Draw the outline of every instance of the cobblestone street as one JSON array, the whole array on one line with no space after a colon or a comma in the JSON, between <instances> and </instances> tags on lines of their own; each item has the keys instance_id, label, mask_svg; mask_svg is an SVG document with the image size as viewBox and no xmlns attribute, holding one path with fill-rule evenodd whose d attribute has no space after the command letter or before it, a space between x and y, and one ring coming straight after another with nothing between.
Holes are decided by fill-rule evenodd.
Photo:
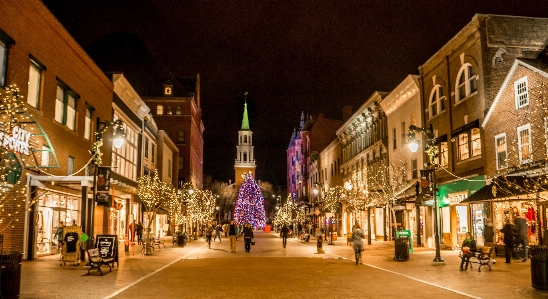
<instances>
[{"instance_id":1,"label":"cobblestone street","mask_svg":"<svg viewBox=\"0 0 548 299\"><path fill-rule=\"evenodd\" d=\"M94 268L89 276L83 266L59 266L57 255L23 262L21 298L150 298L160 296L175 298L394 298L422 298L439 295L445 298L548 298L548 292L535 290L531 285L529 263L515 262L511 264L499 263L492 265L492 272L485 266L480 273L477 268L464 272L458 271L459 260L457 251L442 251L446 266L431 266L430 262L434 255L434 250L420 248L410 255L409 261L397 262L393 260L394 253L393 242L374 241L372 245L366 246L361 265L356 266L352 260L354 251L342 240L336 241L334 246L324 243L325 254L316 254L315 238L309 243L302 243L296 238L290 238L286 249L282 248L281 239L272 233L255 232L256 245L251 247L251 253L245 253L242 238L238 240L237 253L231 254L229 250L229 239L213 242L210 250L202 238L191 242L185 247L174 247L166 241L166 247L154 251L152 256L142 256L136 245L134 255L121 251L120 256L120 265L108 273L108 267L103 267L104 276L100 276Z\"/></svg>"}]
</instances>

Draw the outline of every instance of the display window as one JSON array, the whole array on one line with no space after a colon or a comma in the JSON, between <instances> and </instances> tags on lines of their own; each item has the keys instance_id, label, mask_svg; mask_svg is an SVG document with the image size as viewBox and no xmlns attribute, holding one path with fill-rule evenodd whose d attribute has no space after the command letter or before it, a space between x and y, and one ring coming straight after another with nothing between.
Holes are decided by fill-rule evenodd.
<instances>
[{"instance_id":1,"label":"display window","mask_svg":"<svg viewBox=\"0 0 548 299\"><path fill-rule=\"evenodd\" d=\"M503 237L505 236L500 231L506 222L507 221L513 224L515 220L519 215L524 214L528 225L528 239L529 245L538 245L538 231L539 227L538 218L536 214L536 206L534 201L517 201L508 201L494 202L494 208L495 220L494 224L495 230L495 239L497 244L502 245L504 244Z\"/></svg>"}]
</instances>

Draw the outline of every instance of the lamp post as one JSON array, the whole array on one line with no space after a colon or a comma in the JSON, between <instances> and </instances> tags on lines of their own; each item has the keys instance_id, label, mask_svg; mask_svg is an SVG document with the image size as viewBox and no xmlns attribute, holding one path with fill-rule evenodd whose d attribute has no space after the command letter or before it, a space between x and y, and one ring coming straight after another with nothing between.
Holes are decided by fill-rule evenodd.
<instances>
[{"instance_id":1,"label":"lamp post","mask_svg":"<svg viewBox=\"0 0 548 299\"><path fill-rule=\"evenodd\" d=\"M92 146L93 162L94 168L93 179L92 202L88 205L87 218L85 230L86 233L89 237L86 248L93 248L94 238L94 213L95 203L97 200L97 185L98 169L102 163L102 154L99 148L103 145L102 139L103 135L109 127L113 127L113 139L112 137L113 144L118 150L123 144L125 136L125 132L123 128L123 123L121 119L113 121L98 122L99 127L95 133L96 142Z\"/></svg>"},{"instance_id":2,"label":"lamp post","mask_svg":"<svg viewBox=\"0 0 548 299\"><path fill-rule=\"evenodd\" d=\"M417 127L413 125L409 126L408 144L411 151L414 152L418 151L419 143L415 137L415 133L423 133L427 139L425 146L425 151L429 158L429 167L432 171L432 195L434 199L434 215L435 223L434 228L436 256L432 261L432 265L445 265L445 261L441 258L440 249L439 223L440 221L439 216L437 195L436 178L436 163L435 159L438 155L438 150L435 144L435 138L433 126L431 123L429 128Z\"/></svg>"}]
</instances>

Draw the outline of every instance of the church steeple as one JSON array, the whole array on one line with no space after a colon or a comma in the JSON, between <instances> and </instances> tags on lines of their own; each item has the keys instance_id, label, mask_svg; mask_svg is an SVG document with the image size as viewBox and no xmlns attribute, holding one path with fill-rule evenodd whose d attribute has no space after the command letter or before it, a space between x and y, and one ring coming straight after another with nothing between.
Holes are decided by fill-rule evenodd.
<instances>
[{"instance_id":1,"label":"church steeple","mask_svg":"<svg viewBox=\"0 0 548 299\"><path fill-rule=\"evenodd\" d=\"M255 169L254 148L252 144L252 136L253 132L250 130L247 109L247 92L244 94L245 98L244 110L241 129L239 130L238 135L237 156L235 160L235 182L236 186L240 186L244 180L242 176L244 173L247 174L251 172L255 177Z\"/></svg>"}]
</instances>

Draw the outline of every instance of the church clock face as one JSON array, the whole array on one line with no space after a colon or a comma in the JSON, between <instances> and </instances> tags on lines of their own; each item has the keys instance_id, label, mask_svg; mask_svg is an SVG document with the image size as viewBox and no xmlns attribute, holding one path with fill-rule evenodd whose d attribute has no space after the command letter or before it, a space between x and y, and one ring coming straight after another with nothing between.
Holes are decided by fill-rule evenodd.
<instances>
[{"instance_id":1,"label":"church clock face","mask_svg":"<svg viewBox=\"0 0 548 299\"><path fill-rule=\"evenodd\" d=\"M170 87L166 87L168 86L164 87L164 95L171 95L172 93L172 88Z\"/></svg>"}]
</instances>

